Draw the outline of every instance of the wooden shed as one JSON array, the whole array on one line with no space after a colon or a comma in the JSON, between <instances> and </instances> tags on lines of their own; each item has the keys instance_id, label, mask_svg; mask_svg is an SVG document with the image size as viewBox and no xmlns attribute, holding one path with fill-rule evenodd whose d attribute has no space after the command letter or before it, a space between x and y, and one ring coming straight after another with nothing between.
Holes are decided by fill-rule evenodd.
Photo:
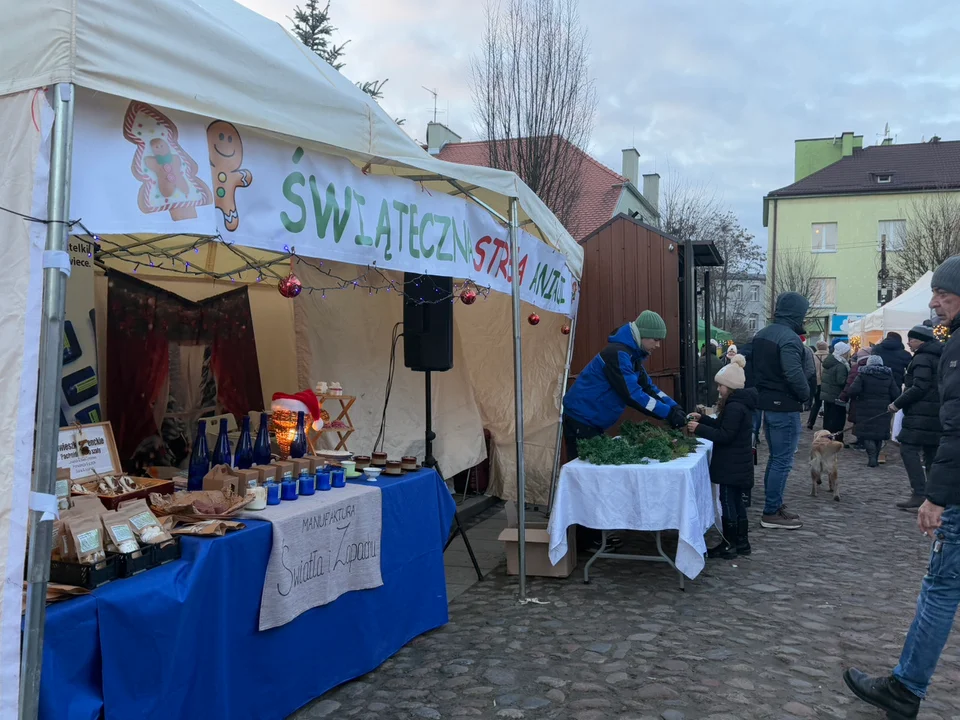
<instances>
[{"instance_id":1,"label":"wooden shed","mask_svg":"<svg viewBox=\"0 0 960 720\"><path fill-rule=\"evenodd\" d=\"M668 334L659 351L652 354L645 366L653 381L665 392L679 400L681 395L685 318L682 277L684 248L681 242L655 228L621 213L580 241L585 251L574 350L570 371L572 379L606 345L610 334L624 323L635 320L644 309L654 310L662 316L668 328ZM695 249L695 266L721 265L722 261L712 243L697 243ZM641 413L628 409L623 419L640 419Z\"/></svg>"}]
</instances>

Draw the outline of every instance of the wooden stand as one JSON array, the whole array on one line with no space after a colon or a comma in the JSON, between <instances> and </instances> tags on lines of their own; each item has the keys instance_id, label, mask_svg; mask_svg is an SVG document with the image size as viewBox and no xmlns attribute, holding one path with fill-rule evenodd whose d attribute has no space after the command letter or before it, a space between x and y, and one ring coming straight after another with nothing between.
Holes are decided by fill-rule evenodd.
<instances>
[{"instance_id":1,"label":"wooden stand","mask_svg":"<svg viewBox=\"0 0 960 720\"><path fill-rule=\"evenodd\" d=\"M316 453L317 449L315 445L321 434L331 432L337 433L339 440L334 450L347 450L347 440L355 431L349 412L356 400L356 396L323 394L315 393L322 406L328 401L338 401L340 405L340 413L335 417L330 413L330 422L342 421L347 427L341 428L329 427L326 423L320 431L308 430L307 434L310 447L312 452Z\"/></svg>"}]
</instances>

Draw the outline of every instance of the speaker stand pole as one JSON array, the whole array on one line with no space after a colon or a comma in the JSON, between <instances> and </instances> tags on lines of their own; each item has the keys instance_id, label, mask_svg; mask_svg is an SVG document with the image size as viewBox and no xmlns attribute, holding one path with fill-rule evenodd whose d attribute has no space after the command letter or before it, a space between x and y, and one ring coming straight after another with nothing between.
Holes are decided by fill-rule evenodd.
<instances>
[{"instance_id":1,"label":"speaker stand pole","mask_svg":"<svg viewBox=\"0 0 960 720\"><path fill-rule=\"evenodd\" d=\"M446 481L433 454L433 441L437 438L432 429L432 395L431 370L424 371L425 381L425 449L424 466L435 470L446 485ZM457 535L462 536L463 540L479 581L483 581L483 575L471 545L461 521L458 511L455 511L456 528L449 536L444 551L448 548Z\"/></svg>"}]
</instances>

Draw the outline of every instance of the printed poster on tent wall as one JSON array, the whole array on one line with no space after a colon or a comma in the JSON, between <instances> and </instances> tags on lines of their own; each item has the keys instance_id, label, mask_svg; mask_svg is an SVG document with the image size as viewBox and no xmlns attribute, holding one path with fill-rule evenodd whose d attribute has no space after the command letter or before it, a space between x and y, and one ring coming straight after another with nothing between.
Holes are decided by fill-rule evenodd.
<instances>
[{"instance_id":1,"label":"printed poster on tent wall","mask_svg":"<svg viewBox=\"0 0 960 720\"><path fill-rule=\"evenodd\" d=\"M322 153L313 146L224 122L155 107L149 104L80 91L76 110L71 213L95 234L220 236L227 243L387 269L464 278L502 293L511 294L511 263L507 230L482 208L461 198L427 190L422 184L397 177L367 174L347 160ZM522 299L544 310L572 315L578 287L561 253L521 230L519 266Z\"/></svg>"}]
</instances>

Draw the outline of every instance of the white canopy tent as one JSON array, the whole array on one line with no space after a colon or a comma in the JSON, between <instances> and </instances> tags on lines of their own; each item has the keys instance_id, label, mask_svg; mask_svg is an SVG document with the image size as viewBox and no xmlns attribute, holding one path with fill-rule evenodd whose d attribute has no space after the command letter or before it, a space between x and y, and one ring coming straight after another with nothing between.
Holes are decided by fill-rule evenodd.
<instances>
[{"instance_id":1,"label":"white canopy tent","mask_svg":"<svg viewBox=\"0 0 960 720\"><path fill-rule=\"evenodd\" d=\"M0 443L12 450L0 456L0 561L5 582L0 601L0 719L18 716L18 667L23 663L25 717L36 717L50 525L40 521L44 502L54 485L64 292L64 252L70 219L70 183L83 184L85 168L73 166L73 121L78 89L149 104L198 117L220 119L344 159L373 176L391 175L419 183L425 193L444 193L469 199L509 226L514 348L515 423L517 495L524 499L523 371L520 363L521 311L518 264L519 228L563 254L572 278L580 278L583 252L541 201L512 173L445 163L423 152L374 102L296 41L282 27L228 0L161 0L149 3L115 3L104 0L41 0L31 3L0 0L0 128L0 208L0 234L5 240L5 258L0 270L7 291L0 331L0 363L6 381L0 390L8 412L0 418ZM553 361L538 364L537 413L557 407L573 339L556 334L534 354L552 353ZM20 605L28 505L32 512L30 582L22 659L20 653ZM122 244L153 243L158 250L177 239L127 235ZM556 414L538 443L555 455ZM506 306L494 304L486 317L505 316ZM33 494L28 483L32 465L35 473Z\"/></svg>"},{"instance_id":2,"label":"white canopy tent","mask_svg":"<svg viewBox=\"0 0 960 720\"><path fill-rule=\"evenodd\" d=\"M860 336L865 347L870 343L877 343L890 332L896 332L905 338L908 331L913 327L931 318L929 304L931 297L931 286L932 272L927 272L908 289L895 298L859 320L853 322L848 325L848 335L853 336Z\"/></svg>"}]
</instances>

